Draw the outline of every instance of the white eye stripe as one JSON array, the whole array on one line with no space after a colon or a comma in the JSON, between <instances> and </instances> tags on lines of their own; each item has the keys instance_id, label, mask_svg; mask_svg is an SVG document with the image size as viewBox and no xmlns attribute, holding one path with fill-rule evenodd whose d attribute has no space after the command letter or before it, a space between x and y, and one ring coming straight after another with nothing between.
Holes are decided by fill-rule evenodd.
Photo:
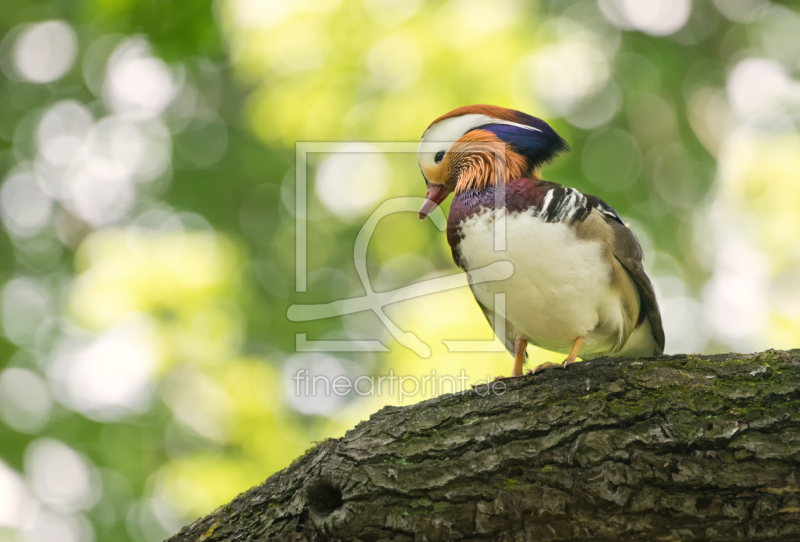
<instances>
[{"instance_id":1,"label":"white eye stripe","mask_svg":"<svg viewBox=\"0 0 800 542\"><path fill-rule=\"evenodd\" d=\"M448 151L454 142L458 140L468 132L479 127L490 124L502 124L522 128L527 130L541 132L540 129L522 124L499 119L482 114L468 114L446 119L428 128L422 137L418 149L418 154L429 151L423 151L423 146L427 149L435 142L442 142L446 144L446 149L437 149ZM420 154L420 163L429 166L436 165L432 157L424 157Z\"/></svg>"},{"instance_id":2,"label":"white eye stripe","mask_svg":"<svg viewBox=\"0 0 800 542\"><path fill-rule=\"evenodd\" d=\"M537 128L530 126L509 121L500 120L496 120L491 124L501 124L519 127L528 130L541 132L541 130Z\"/></svg>"},{"instance_id":3,"label":"white eye stripe","mask_svg":"<svg viewBox=\"0 0 800 542\"><path fill-rule=\"evenodd\" d=\"M455 141L471 130L489 124L501 124L519 127L528 130L542 132L538 128L514 122L499 119L482 114L468 114L446 119L428 128L422 137L423 140L434 141Z\"/></svg>"},{"instance_id":4,"label":"white eye stripe","mask_svg":"<svg viewBox=\"0 0 800 542\"><path fill-rule=\"evenodd\" d=\"M474 129L479 128L486 125L493 124L500 124L514 126L528 130L541 132L541 130L537 128L530 126L514 122L497 119L490 117L485 118L490 119L485 122L478 123L475 125L467 129L462 135L462 136ZM427 129L423 134L422 139L425 139L428 134L435 126Z\"/></svg>"}]
</instances>

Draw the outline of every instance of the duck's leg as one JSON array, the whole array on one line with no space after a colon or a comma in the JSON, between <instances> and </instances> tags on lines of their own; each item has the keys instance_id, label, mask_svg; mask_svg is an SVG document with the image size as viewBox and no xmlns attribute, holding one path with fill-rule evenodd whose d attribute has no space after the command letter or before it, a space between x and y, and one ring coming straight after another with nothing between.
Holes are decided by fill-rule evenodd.
<instances>
[{"instance_id":1,"label":"duck's leg","mask_svg":"<svg viewBox=\"0 0 800 542\"><path fill-rule=\"evenodd\" d=\"M532 370L529 370L527 374L534 374L544 369L557 367L560 368L565 368L575 362L582 343L585 337L578 337L574 342L572 349L566 359L560 364L548 362L539 365Z\"/></svg>"},{"instance_id":2,"label":"duck's leg","mask_svg":"<svg viewBox=\"0 0 800 542\"><path fill-rule=\"evenodd\" d=\"M527 339L517 338L515 341L515 360L513 369L512 373L512 377L518 377L523 376L523 366L527 344Z\"/></svg>"},{"instance_id":3,"label":"duck's leg","mask_svg":"<svg viewBox=\"0 0 800 542\"><path fill-rule=\"evenodd\" d=\"M585 337L578 337L575 341L571 350L567 358L562 362L561 367L565 368L575 362L580 348L583 341Z\"/></svg>"}]
</instances>

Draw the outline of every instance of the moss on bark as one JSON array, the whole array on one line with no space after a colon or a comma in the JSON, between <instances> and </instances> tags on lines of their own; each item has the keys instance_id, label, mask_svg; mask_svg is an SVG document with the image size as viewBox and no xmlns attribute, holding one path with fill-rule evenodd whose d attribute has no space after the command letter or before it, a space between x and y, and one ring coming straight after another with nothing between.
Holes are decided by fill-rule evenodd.
<instances>
[{"instance_id":1,"label":"moss on bark","mask_svg":"<svg viewBox=\"0 0 800 542\"><path fill-rule=\"evenodd\" d=\"M800 540L800 351L769 351L755 355L675 356L643 360L600 359L505 382L505 394L486 393L486 389L435 398L412 406L383 408L340 438L323 442L284 470L168 539L172 542L291 540L301 541L338 540L597 540Z\"/></svg>"}]
</instances>

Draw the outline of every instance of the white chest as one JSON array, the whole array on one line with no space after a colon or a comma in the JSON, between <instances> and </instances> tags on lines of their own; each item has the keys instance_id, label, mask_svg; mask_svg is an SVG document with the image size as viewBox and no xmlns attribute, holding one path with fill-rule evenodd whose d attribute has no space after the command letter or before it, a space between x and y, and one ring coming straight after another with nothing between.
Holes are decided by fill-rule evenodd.
<instances>
[{"instance_id":1,"label":"white chest","mask_svg":"<svg viewBox=\"0 0 800 542\"><path fill-rule=\"evenodd\" d=\"M568 352L577 337L586 336L582 353L607 351L617 340L623 317L618 294L611 288L611 268L603 256L601 243L579 239L573 229L559 222L547 223L530 213L505 215L505 250L495 251L496 212L489 211L466 219L461 224L462 239L458 249L468 272L504 260L513 263L514 273L510 279L472 285L475 296L484 306L495 307L495 294L506 294L506 318L512 333L545 348Z\"/></svg>"}]
</instances>

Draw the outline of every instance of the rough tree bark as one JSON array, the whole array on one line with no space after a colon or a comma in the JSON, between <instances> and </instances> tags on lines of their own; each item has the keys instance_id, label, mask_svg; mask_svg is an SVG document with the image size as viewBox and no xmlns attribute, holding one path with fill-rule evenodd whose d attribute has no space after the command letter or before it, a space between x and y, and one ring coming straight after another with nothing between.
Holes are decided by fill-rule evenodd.
<instances>
[{"instance_id":1,"label":"rough tree bark","mask_svg":"<svg viewBox=\"0 0 800 542\"><path fill-rule=\"evenodd\" d=\"M800 350L765 352L757 355L675 356L644 360L600 359L507 382L505 394L486 394L486 388L437 398L404 408L386 407L339 438L324 442L282 471L171 537L169 542L294 540L301 541L332 540L582 540L605 541L632 540L800 540Z\"/></svg>"}]
</instances>

